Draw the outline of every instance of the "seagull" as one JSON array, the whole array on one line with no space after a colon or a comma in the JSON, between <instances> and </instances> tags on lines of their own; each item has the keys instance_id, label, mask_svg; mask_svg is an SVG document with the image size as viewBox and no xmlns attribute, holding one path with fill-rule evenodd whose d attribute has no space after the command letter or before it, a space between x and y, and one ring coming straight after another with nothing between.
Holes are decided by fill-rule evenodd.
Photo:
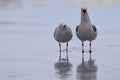
<instances>
[{"instance_id":1,"label":"seagull","mask_svg":"<svg viewBox=\"0 0 120 80\"><path fill-rule=\"evenodd\" d=\"M54 33L54 37L57 42L59 42L60 53L61 51L61 43L66 43L66 53L68 50L68 43L72 38L73 37L72 32L70 28L70 27L63 23L62 23L57 27L56 28Z\"/></svg>"},{"instance_id":2,"label":"seagull","mask_svg":"<svg viewBox=\"0 0 120 80\"><path fill-rule=\"evenodd\" d=\"M77 38L81 40L82 44L82 52L84 52L84 41L89 41L90 43L89 44L89 48L90 46L89 52L92 52L91 47L92 43L91 45L91 42L96 39L97 35L97 30L95 25L91 24L91 23L87 10L87 8L81 8L81 22L76 28L76 32Z\"/></svg>"}]
</instances>

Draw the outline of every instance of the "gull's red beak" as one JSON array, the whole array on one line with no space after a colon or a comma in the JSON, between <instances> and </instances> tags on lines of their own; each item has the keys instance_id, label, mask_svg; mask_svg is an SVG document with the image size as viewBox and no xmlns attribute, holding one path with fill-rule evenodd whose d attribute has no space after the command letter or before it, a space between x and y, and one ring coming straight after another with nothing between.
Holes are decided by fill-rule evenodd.
<instances>
[{"instance_id":1,"label":"gull's red beak","mask_svg":"<svg viewBox=\"0 0 120 80\"><path fill-rule=\"evenodd\" d=\"M85 14L87 11L87 9L82 9L83 13Z\"/></svg>"}]
</instances>

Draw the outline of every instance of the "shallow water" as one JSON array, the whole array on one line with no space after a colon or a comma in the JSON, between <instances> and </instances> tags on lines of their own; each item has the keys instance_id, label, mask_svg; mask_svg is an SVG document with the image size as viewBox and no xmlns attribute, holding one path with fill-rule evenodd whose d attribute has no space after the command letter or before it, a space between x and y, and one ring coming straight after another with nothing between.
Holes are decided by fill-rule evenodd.
<instances>
[{"instance_id":1,"label":"shallow water","mask_svg":"<svg viewBox=\"0 0 120 80\"><path fill-rule=\"evenodd\" d=\"M98 30L98 36L96 40L92 42L92 47L93 51L90 57L90 53L88 51L89 47L88 46L89 42L85 42L85 49L84 58L83 60L81 49L81 43L77 38L75 34L75 27L72 25L77 25L79 21L79 19L77 19L79 11L78 12L75 10L77 9L70 8L63 6L65 7L64 11L66 12L62 14L62 18L56 15L55 16L57 17L50 18L55 14L52 14L53 12L50 12L50 15L47 15L48 18L50 16L49 20L46 15L42 16L46 18L43 19L43 21L40 19L41 22L34 22L34 18L33 20L29 20L26 23L27 19L23 21L22 20L18 21L14 20L9 23L4 22L0 24L0 75L0 79L3 80L34 80L32 79L39 80L41 79L46 80L108 80L119 79L120 70L119 55L120 57L119 51L120 53L120 39L118 27L114 28L110 27L110 28L104 26L109 24L101 24L97 26ZM59 58L60 53L59 50L58 43L54 40L53 33L55 28L60 22L64 17L65 15L65 20L62 21L70 24L74 35L73 39L69 42L69 46L68 57L67 59L65 49L65 44L62 44L62 47L61 58ZM72 18L73 20L66 19L72 16L74 16L75 12L66 16L68 13L72 11L73 10L77 12L75 17ZM45 9L44 13L49 12L49 7L41 8L43 10ZM97 21L94 21L98 24L103 22L99 22L100 18L96 18ZM111 30L113 30L116 32L111 32ZM60 11L62 11L61 7L60 9L59 7ZM92 8L91 11L91 15L94 11L92 13ZM23 18L24 14L22 14ZM18 18L20 17L14 16ZM53 10L54 11L55 7ZM14 22L16 23L11 23Z\"/></svg>"}]
</instances>

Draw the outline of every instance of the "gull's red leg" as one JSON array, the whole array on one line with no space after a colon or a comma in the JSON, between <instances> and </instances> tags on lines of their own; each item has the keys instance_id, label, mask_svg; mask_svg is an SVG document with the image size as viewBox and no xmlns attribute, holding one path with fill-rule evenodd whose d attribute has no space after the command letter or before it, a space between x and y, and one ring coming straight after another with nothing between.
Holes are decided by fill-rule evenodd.
<instances>
[{"instance_id":1,"label":"gull's red leg","mask_svg":"<svg viewBox=\"0 0 120 80\"><path fill-rule=\"evenodd\" d=\"M68 41L66 44L66 52L68 52Z\"/></svg>"},{"instance_id":2,"label":"gull's red leg","mask_svg":"<svg viewBox=\"0 0 120 80\"><path fill-rule=\"evenodd\" d=\"M92 63L92 52L89 52L90 56L89 61L91 65Z\"/></svg>"},{"instance_id":3,"label":"gull's red leg","mask_svg":"<svg viewBox=\"0 0 120 80\"><path fill-rule=\"evenodd\" d=\"M61 53L61 43L59 41L59 45L60 51Z\"/></svg>"},{"instance_id":4,"label":"gull's red leg","mask_svg":"<svg viewBox=\"0 0 120 80\"><path fill-rule=\"evenodd\" d=\"M59 63L61 60L61 51L59 54Z\"/></svg>"},{"instance_id":5,"label":"gull's red leg","mask_svg":"<svg viewBox=\"0 0 120 80\"><path fill-rule=\"evenodd\" d=\"M82 51L84 54L84 42L82 40Z\"/></svg>"},{"instance_id":6,"label":"gull's red leg","mask_svg":"<svg viewBox=\"0 0 120 80\"><path fill-rule=\"evenodd\" d=\"M66 55L67 63L69 60L68 55L68 51L67 50Z\"/></svg>"},{"instance_id":7,"label":"gull's red leg","mask_svg":"<svg viewBox=\"0 0 120 80\"><path fill-rule=\"evenodd\" d=\"M90 46L89 52L91 53L92 52L91 48L92 44L90 40L89 48Z\"/></svg>"},{"instance_id":8,"label":"gull's red leg","mask_svg":"<svg viewBox=\"0 0 120 80\"><path fill-rule=\"evenodd\" d=\"M84 52L82 52L82 61L84 61Z\"/></svg>"}]
</instances>

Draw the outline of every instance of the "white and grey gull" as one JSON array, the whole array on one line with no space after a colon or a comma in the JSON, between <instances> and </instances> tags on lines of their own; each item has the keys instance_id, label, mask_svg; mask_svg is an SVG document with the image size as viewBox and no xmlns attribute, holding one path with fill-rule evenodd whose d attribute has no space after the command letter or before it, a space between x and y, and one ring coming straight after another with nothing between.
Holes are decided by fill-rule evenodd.
<instances>
[{"instance_id":1,"label":"white and grey gull","mask_svg":"<svg viewBox=\"0 0 120 80\"><path fill-rule=\"evenodd\" d=\"M91 42L96 39L97 35L97 30L95 26L96 25L91 24L91 23L88 13L87 8L81 8L81 22L76 28L76 34L79 40L80 39L82 42L82 52L84 52L84 41L89 41L90 42L89 46L90 46L89 52L92 52L91 47L92 43L91 45Z\"/></svg>"},{"instance_id":2,"label":"white and grey gull","mask_svg":"<svg viewBox=\"0 0 120 80\"><path fill-rule=\"evenodd\" d=\"M68 51L68 43L72 38L73 37L72 32L69 26L63 23L62 23L57 27L56 28L54 33L54 37L57 42L59 42L60 53L61 51L61 43L66 43L66 51Z\"/></svg>"}]
</instances>

